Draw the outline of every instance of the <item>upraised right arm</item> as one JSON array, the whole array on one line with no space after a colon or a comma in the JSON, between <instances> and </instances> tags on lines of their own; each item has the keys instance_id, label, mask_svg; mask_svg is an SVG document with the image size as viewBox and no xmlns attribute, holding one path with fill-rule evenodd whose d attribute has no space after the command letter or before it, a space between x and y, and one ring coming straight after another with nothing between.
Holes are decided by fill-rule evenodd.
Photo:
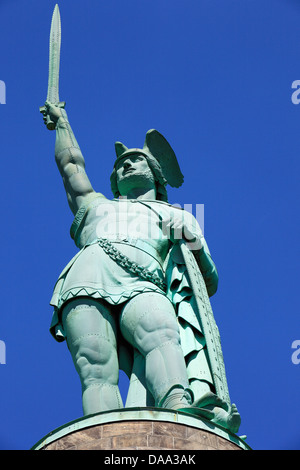
<instances>
[{"instance_id":1,"label":"upraised right arm","mask_svg":"<svg viewBox=\"0 0 300 470\"><path fill-rule=\"evenodd\" d=\"M85 198L94 191L85 170L85 162L81 151L68 120L67 114L65 110L56 106L46 103L47 113L56 126L55 159L59 170L62 177L67 196L68 203L74 215L84 202Z\"/></svg>"}]
</instances>

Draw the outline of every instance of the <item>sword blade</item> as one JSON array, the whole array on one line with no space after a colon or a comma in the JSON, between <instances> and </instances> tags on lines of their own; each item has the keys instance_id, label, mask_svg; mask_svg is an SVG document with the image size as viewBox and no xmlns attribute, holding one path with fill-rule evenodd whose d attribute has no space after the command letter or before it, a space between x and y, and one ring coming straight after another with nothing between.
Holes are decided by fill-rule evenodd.
<instances>
[{"instance_id":1,"label":"sword blade","mask_svg":"<svg viewBox=\"0 0 300 470\"><path fill-rule=\"evenodd\" d=\"M49 50L49 71L48 84L47 101L53 104L57 104L59 101L59 75L60 59L61 37L61 24L59 8L56 3L53 13L52 17L50 33Z\"/></svg>"}]
</instances>

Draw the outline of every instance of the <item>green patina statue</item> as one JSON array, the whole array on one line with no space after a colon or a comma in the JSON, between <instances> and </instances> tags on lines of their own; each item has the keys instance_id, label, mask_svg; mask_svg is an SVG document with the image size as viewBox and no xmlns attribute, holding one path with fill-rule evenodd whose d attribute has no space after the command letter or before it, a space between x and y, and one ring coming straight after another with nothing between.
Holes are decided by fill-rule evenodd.
<instances>
[{"instance_id":1,"label":"green patina statue","mask_svg":"<svg viewBox=\"0 0 300 470\"><path fill-rule=\"evenodd\" d=\"M58 98L58 86L53 79L55 65L58 78L59 45L55 34L56 54L51 54L51 38L48 98L41 111L48 129L56 129L55 157L63 181L70 207L75 217L71 229L71 235L79 251L65 268L57 280L51 302L54 312L50 330L57 341L66 341L81 381L83 410L85 415L122 408L123 404L118 385L120 369L124 370L130 379L125 407L156 407L177 410L203 417L236 434L240 425L240 416L235 405L230 402L218 329L215 323L209 299L217 290L218 274L199 225L193 215L168 203L166 185L181 187L183 177L176 156L166 139L156 130L148 130L143 148L128 148L120 142L115 143L116 158L111 177L111 186L114 198L109 199L94 190L85 170L84 159L68 120L64 105Z\"/></svg>"}]
</instances>

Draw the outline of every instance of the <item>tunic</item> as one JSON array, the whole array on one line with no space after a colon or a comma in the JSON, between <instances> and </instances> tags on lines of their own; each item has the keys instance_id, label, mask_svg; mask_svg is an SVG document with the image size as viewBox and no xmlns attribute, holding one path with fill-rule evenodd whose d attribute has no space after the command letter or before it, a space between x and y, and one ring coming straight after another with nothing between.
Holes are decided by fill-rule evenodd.
<instances>
[{"instance_id":1,"label":"tunic","mask_svg":"<svg viewBox=\"0 0 300 470\"><path fill-rule=\"evenodd\" d=\"M78 210L71 228L71 236L80 250L62 272L56 283L50 304L55 307L50 330L57 341L65 340L63 330L60 320L60 313L64 304L71 299L80 296L86 296L103 299L113 305L118 305L140 293L147 292L158 292L164 295L163 290L152 282L145 280L123 268L105 252L98 242L99 239L107 239L124 255L128 257L131 261L143 267L163 280L165 276L164 263L172 244L169 235L162 230L161 220L171 219L183 221L189 230L195 237L204 239L200 228L195 218L188 212L161 201L130 199L123 198L110 200L98 193L92 193L87 204Z\"/></svg>"}]
</instances>

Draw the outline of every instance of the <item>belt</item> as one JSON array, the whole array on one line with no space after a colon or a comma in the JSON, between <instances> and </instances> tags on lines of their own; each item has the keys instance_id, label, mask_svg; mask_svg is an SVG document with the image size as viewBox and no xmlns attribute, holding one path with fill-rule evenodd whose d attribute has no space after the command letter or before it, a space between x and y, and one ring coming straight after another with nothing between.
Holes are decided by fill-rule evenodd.
<instances>
[{"instance_id":1,"label":"belt","mask_svg":"<svg viewBox=\"0 0 300 470\"><path fill-rule=\"evenodd\" d=\"M96 242L110 258L132 274L137 275L142 279L153 283L165 292L167 287L165 280L160 278L158 275L152 272L145 267L139 265L131 260L125 255L116 248L110 240L102 238L98 238Z\"/></svg>"}]
</instances>

